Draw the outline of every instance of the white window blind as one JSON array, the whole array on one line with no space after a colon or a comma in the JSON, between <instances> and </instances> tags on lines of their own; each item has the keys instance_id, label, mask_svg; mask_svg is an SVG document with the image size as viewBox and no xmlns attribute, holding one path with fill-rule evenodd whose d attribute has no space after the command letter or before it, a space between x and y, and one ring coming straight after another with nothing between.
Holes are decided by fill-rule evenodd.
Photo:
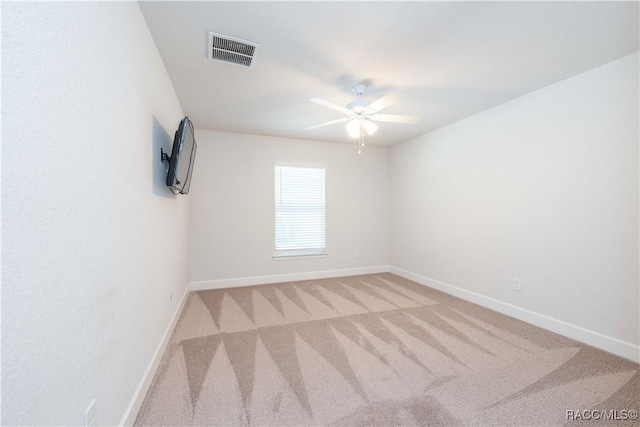
<instances>
[{"instance_id":1,"label":"white window blind","mask_svg":"<svg viewBox=\"0 0 640 427\"><path fill-rule=\"evenodd\" d=\"M315 255L325 254L325 169L320 167L284 166L275 165L275 257Z\"/></svg>"}]
</instances>

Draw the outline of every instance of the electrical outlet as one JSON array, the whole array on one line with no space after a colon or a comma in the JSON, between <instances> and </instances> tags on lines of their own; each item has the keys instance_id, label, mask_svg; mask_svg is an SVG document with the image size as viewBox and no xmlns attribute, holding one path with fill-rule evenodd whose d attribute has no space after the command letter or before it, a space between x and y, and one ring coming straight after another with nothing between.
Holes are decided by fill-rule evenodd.
<instances>
[{"instance_id":1,"label":"electrical outlet","mask_svg":"<svg viewBox=\"0 0 640 427\"><path fill-rule=\"evenodd\" d=\"M87 409L86 410L84 416L84 426L87 427L94 427L97 425L96 418L96 401L94 398L91 403Z\"/></svg>"},{"instance_id":2,"label":"electrical outlet","mask_svg":"<svg viewBox=\"0 0 640 427\"><path fill-rule=\"evenodd\" d=\"M520 279L516 278L514 278L513 281L513 290L520 291L521 291L521 283Z\"/></svg>"}]
</instances>

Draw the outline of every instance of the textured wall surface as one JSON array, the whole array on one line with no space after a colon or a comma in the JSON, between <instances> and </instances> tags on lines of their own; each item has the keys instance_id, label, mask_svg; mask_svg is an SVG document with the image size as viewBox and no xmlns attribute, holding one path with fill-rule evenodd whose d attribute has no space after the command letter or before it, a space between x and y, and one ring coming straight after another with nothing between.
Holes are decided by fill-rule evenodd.
<instances>
[{"instance_id":1,"label":"textured wall surface","mask_svg":"<svg viewBox=\"0 0 640 427\"><path fill-rule=\"evenodd\" d=\"M198 158L192 185L191 238L191 281L203 281L388 265L388 212L389 208L388 169L388 148L368 147L358 156L356 145L320 142L206 131L198 131ZM274 261L274 162L322 164L326 167L326 240L328 255L323 258L282 260Z\"/></svg>"},{"instance_id":2,"label":"textured wall surface","mask_svg":"<svg viewBox=\"0 0 640 427\"><path fill-rule=\"evenodd\" d=\"M82 425L84 411L94 397L97 401L97 422L101 425L118 424L187 286L188 198L172 196L162 184L162 166L158 166L159 147L169 145L183 112L137 3L3 3L2 8L2 280L2 425Z\"/></svg>"},{"instance_id":3,"label":"textured wall surface","mask_svg":"<svg viewBox=\"0 0 640 427\"><path fill-rule=\"evenodd\" d=\"M416 139L393 147L391 155L391 265L433 279L637 345L639 336L638 289L638 229L639 158L638 57L636 53L488 110ZM512 291L513 277L521 279L521 292Z\"/></svg>"}]
</instances>

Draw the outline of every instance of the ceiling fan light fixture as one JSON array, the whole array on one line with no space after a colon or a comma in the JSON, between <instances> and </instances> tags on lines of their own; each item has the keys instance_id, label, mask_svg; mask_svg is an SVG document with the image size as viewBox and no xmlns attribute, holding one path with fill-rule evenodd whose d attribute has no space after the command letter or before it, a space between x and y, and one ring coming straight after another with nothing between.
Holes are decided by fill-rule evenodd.
<instances>
[{"instance_id":1,"label":"ceiling fan light fixture","mask_svg":"<svg viewBox=\"0 0 640 427\"><path fill-rule=\"evenodd\" d=\"M375 123L369 120L364 120L363 126L367 134L367 135L371 136L372 135L377 131L378 127Z\"/></svg>"},{"instance_id":2,"label":"ceiling fan light fixture","mask_svg":"<svg viewBox=\"0 0 640 427\"><path fill-rule=\"evenodd\" d=\"M358 119L353 119L348 122L346 126L346 129L348 133L351 138L359 138L361 133L360 122Z\"/></svg>"}]
</instances>

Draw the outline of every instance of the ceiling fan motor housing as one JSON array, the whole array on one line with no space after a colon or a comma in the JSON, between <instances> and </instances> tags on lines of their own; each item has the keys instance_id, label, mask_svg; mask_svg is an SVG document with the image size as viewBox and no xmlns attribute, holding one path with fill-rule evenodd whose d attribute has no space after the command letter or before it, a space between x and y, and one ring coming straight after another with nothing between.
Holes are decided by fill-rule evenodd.
<instances>
[{"instance_id":1,"label":"ceiling fan motor housing","mask_svg":"<svg viewBox=\"0 0 640 427\"><path fill-rule=\"evenodd\" d=\"M367 86L362 83L352 86L353 93L359 98L357 100L347 105L347 108L351 110L358 115L370 113L367 109L370 103L362 100L361 98L365 91Z\"/></svg>"},{"instance_id":2,"label":"ceiling fan motor housing","mask_svg":"<svg viewBox=\"0 0 640 427\"><path fill-rule=\"evenodd\" d=\"M367 112L367 107L371 104L368 102L364 101L360 99L357 100L347 105L347 108L359 115Z\"/></svg>"}]
</instances>

